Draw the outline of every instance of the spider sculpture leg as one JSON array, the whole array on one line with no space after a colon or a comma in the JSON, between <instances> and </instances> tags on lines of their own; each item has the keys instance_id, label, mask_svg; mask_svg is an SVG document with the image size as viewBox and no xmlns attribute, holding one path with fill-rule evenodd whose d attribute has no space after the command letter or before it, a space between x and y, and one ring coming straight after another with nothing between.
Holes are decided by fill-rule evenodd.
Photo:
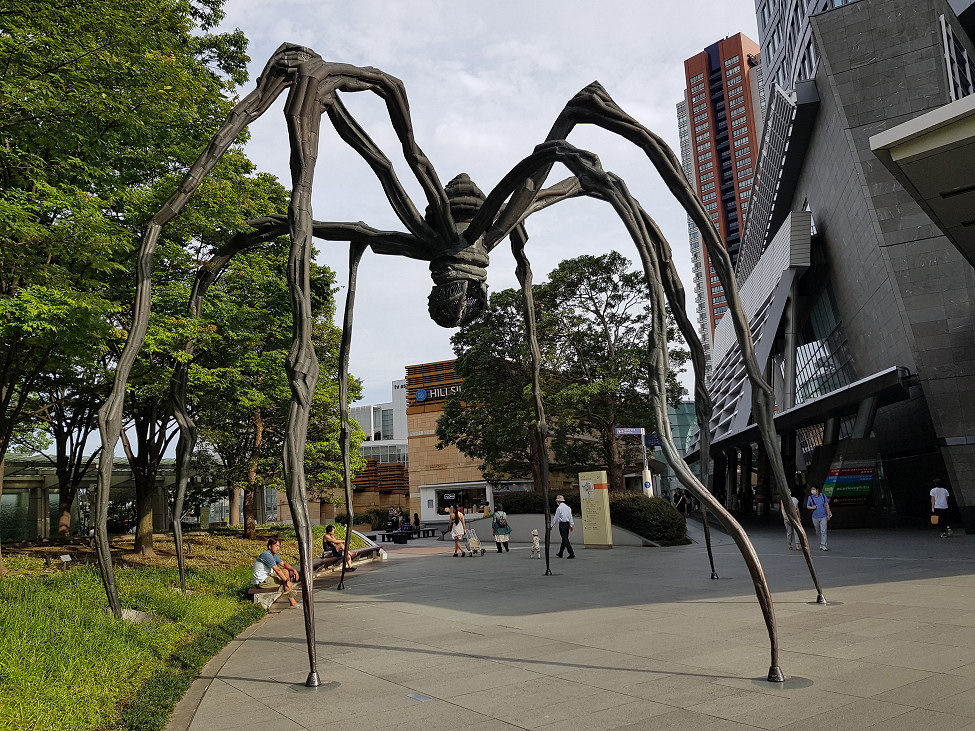
<instances>
[{"instance_id":1,"label":"spider sculpture leg","mask_svg":"<svg viewBox=\"0 0 975 731\"><path fill-rule=\"evenodd\" d=\"M343 322L343 329L339 357L339 377L340 442L343 466L344 483L347 514L345 544L346 555L350 555L353 518L353 511L350 456L351 442L348 408L348 367L351 345L357 273L360 260L366 248L364 244L354 243L350 246L348 285ZM344 589L344 581L346 570L346 561L343 557L338 589Z\"/></svg>"},{"instance_id":2,"label":"spider sculpture leg","mask_svg":"<svg viewBox=\"0 0 975 731\"><path fill-rule=\"evenodd\" d=\"M117 617L121 612L108 543L106 522L113 453L119 434L126 381L145 336L151 300L151 269L153 252L161 228L180 211L203 179L246 125L264 113L276 97L286 88L290 89L286 111L291 139L293 190L289 219L293 247L289 259L289 276L295 320L294 345L287 363L293 396L289 419L289 434L284 457L289 500L295 518L304 582L302 587L310 669L307 685L318 685L314 644L314 613L311 598L311 540L302 467L308 412L317 374L314 350L310 348L308 272L313 226L310 201L320 116L326 107L343 136L356 141L353 145L375 167L391 200L400 190L387 160L368 146L370 142L344 111L334 95L336 91L373 91L385 100L395 130L402 143L407 162L427 196L436 230L400 200L397 209L408 229L430 241L450 233L452 224L445 195L429 162L413 139L403 83L379 70L326 62L307 48L282 44L266 65L255 90L238 104L174 193L149 224L139 252L138 283L133 325L117 370L112 392L99 414L103 451L98 474L98 516L96 536L101 571L110 607ZM388 246L403 254L403 241L391 235ZM407 248L411 256L429 259L426 251Z\"/></svg>"},{"instance_id":3,"label":"spider sculpture leg","mask_svg":"<svg viewBox=\"0 0 975 731\"><path fill-rule=\"evenodd\" d=\"M690 487L695 495L714 512L736 542L750 572L769 635L771 661L767 678L770 682L784 679L778 663L778 642L771 596L761 563L743 528L704 487L687 467L673 442L666 410L667 350L664 291L660 252L656 248L644 223L642 211L621 180L604 172L595 156L561 140L540 144L534 153L517 165L492 192L485 203L486 208L497 193L496 199L504 200L526 180L539 170L548 169L557 162L563 163L577 178L586 194L609 202L620 217L640 253L652 302L654 343L651 354L654 365L651 392L665 455L682 482Z\"/></svg>"},{"instance_id":4,"label":"spider sculpture leg","mask_svg":"<svg viewBox=\"0 0 975 731\"><path fill-rule=\"evenodd\" d=\"M516 262L516 275L522 290L525 312L526 335L530 348L532 368L532 390L537 421L535 425L534 436L539 457L539 478L542 484L544 502L546 575L551 575L550 564L551 522L549 494L549 464L547 448L548 431L542 399L542 390L540 382L541 355L536 334L535 310L532 289L532 275L530 263L525 253L527 237L523 226L519 225L511 234L511 246Z\"/></svg>"},{"instance_id":5,"label":"spider sculpture leg","mask_svg":"<svg viewBox=\"0 0 975 731\"><path fill-rule=\"evenodd\" d=\"M729 314L735 329L752 392L752 411L769 458L777 489L783 502L790 503L790 495L774 426L774 396L758 362L751 333L740 300L729 257L701 202L687 181L679 161L663 140L624 112L598 83L594 82L569 102L554 124L548 138L548 142L563 141L576 124L585 123L597 125L630 141L642 150L669 189L698 227L719 279L728 295ZM486 236L485 247L489 250L525 215L551 169L551 165L542 165L519 178L513 171L504 180L518 179L519 187L508 185L503 181L491 192L481 210L472 222L469 231ZM803 550L819 603L826 601L812 562L807 540L803 537ZM701 450L702 463L710 456ZM701 433L709 432L709 427L702 424Z\"/></svg>"},{"instance_id":6,"label":"spider sculpture leg","mask_svg":"<svg viewBox=\"0 0 975 731\"><path fill-rule=\"evenodd\" d=\"M185 593L185 563L180 520L189 474L190 461L197 442L197 429L187 407L186 398L188 372L195 348L194 341L189 341L184 349L186 356L176 364L170 386L170 394L174 417L180 430L176 456L176 491L173 520L173 529L181 589ZM255 233L236 235L201 267L195 279L188 309L189 315L194 318L199 317L205 295L211 285L220 275L234 255L257 244L287 233L287 225L270 218L248 223L259 230Z\"/></svg>"}]
</instances>

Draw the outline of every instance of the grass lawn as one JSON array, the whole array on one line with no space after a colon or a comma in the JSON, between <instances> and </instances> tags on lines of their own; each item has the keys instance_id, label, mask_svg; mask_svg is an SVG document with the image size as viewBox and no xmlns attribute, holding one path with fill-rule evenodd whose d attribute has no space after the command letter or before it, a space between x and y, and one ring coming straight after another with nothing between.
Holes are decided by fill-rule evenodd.
<instances>
[{"instance_id":1,"label":"grass lawn","mask_svg":"<svg viewBox=\"0 0 975 731\"><path fill-rule=\"evenodd\" d=\"M0 730L35 731L107 731L111 729L164 729L170 712L208 660L245 627L264 616L264 611L245 597L254 560L273 533L282 539L282 557L296 565L298 546L292 526L261 527L258 541L243 540L239 530L188 534L186 595L178 591L179 579L171 536L156 536L154 558L132 554L133 536L121 536L111 544L122 608L142 610L155 618L143 623L115 619L107 610L107 600L92 548L86 544L12 544L4 546L3 557L10 573L0 581ZM73 555L68 569L61 569L60 554ZM325 528L315 528L316 554ZM45 567L45 558L51 558L53 566Z\"/></svg>"}]
</instances>

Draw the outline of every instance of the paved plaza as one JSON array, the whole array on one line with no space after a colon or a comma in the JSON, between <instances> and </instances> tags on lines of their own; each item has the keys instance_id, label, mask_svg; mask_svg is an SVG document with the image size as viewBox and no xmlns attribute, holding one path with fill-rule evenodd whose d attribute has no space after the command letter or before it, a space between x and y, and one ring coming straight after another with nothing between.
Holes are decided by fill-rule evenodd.
<instances>
[{"instance_id":1,"label":"paved plaza","mask_svg":"<svg viewBox=\"0 0 975 731\"><path fill-rule=\"evenodd\" d=\"M943 540L932 529L831 531L829 553L813 551L829 606L819 606L801 554L789 551L778 523L750 530L773 593L785 683L768 683L769 641L747 570L732 540L713 530L718 581L712 581L699 524L691 521L692 547L579 550L575 561L552 558L554 576L544 577L544 561L531 560L527 544L513 544L512 552L499 556L490 542L485 557L453 558L450 544L425 539L390 549L388 560L361 567L338 592L333 577L318 581L315 596L319 671L325 686L305 688L308 665L301 611L277 611L251 627L212 661L176 710L168 731L370 729L695 729L975 729L975 538L960 531Z\"/></svg>"}]
</instances>

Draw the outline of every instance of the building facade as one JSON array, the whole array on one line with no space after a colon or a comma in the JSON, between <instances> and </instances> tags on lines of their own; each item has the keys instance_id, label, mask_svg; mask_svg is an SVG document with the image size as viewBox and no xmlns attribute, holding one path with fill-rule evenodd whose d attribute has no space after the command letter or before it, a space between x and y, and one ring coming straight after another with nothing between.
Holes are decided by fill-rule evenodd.
<instances>
[{"instance_id":1,"label":"building facade","mask_svg":"<svg viewBox=\"0 0 975 731\"><path fill-rule=\"evenodd\" d=\"M677 106L683 168L688 178L697 191L734 263L740 246L744 216L749 208L752 182L762 128L762 85L758 45L740 33L709 46L684 62L685 80L685 99ZM714 271L695 225L689 222L689 231L696 298L696 313L709 364L714 329L727 308L725 293Z\"/></svg>"},{"instance_id":2,"label":"building facade","mask_svg":"<svg viewBox=\"0 0 975 731\"><path fill-rule=\"evenodd\" d=\"M971 531L975 531L975 273L955 239L945 233L871 148L882 150L884 133L942 109L956 98L962 76L975 74L962 66L974 55L972 42L947 0L861 0L830 4L807 17L818 56L814 76L771 91L758 180L737 269L737 278L760 358L772 382L787 471L798 492L804 483L819 484L834 497L837 518L861 524L880 513L926 520L931 511L928 494L933 478L945 480ZM729 320L715 329L712 431L717 493L752 492L756 475L758 504L768 499L756 429L750 415L750 386L740 374L740 357ZM938 170L946 201L975 189L973 166L957 166L947 159ZM793 15L786 12L779 33L792 40Z\"/></svg>"}]
</instances>

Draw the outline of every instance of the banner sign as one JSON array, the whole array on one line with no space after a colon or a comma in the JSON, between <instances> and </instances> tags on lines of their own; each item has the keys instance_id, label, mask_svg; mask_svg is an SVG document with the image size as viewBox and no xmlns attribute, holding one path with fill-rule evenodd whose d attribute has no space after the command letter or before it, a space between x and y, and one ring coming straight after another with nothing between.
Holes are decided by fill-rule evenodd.
<instances>
[{"instance_id":1,"label":"banner sign","mask_svg":"<svg viewBox=\"0 0 975 731\"><path fill-rule=\"evenodd\" d=\"M870 505L875 477L875 467L873 461L845 461L839 466L832 466L824 482L823 489L824 494L832 501L839 505Z\"/></svg>"},{"instance_id":2,"label":"banner sign","mask_svg":"<svg viewBox=\"0 0 975 731\"><path fill-rule=\"evenodd\" d=\"M579 473L580 496L582 509L583 539L586 547L603 548L611 548L613 544L612 535L612 527L609 508L608 483L607 473L603 471Z\"/></svg>"},{"instance_id":3,"label":"banner sign","mask_svg":"<svg viewBox=\"0 0 975 731\"><path fill-rule=\"evenodd\" d=\"M616 436L635 435L641 435L645 432L643 428L619 427L615 429Z\"/></svg>"}]
</instances>

